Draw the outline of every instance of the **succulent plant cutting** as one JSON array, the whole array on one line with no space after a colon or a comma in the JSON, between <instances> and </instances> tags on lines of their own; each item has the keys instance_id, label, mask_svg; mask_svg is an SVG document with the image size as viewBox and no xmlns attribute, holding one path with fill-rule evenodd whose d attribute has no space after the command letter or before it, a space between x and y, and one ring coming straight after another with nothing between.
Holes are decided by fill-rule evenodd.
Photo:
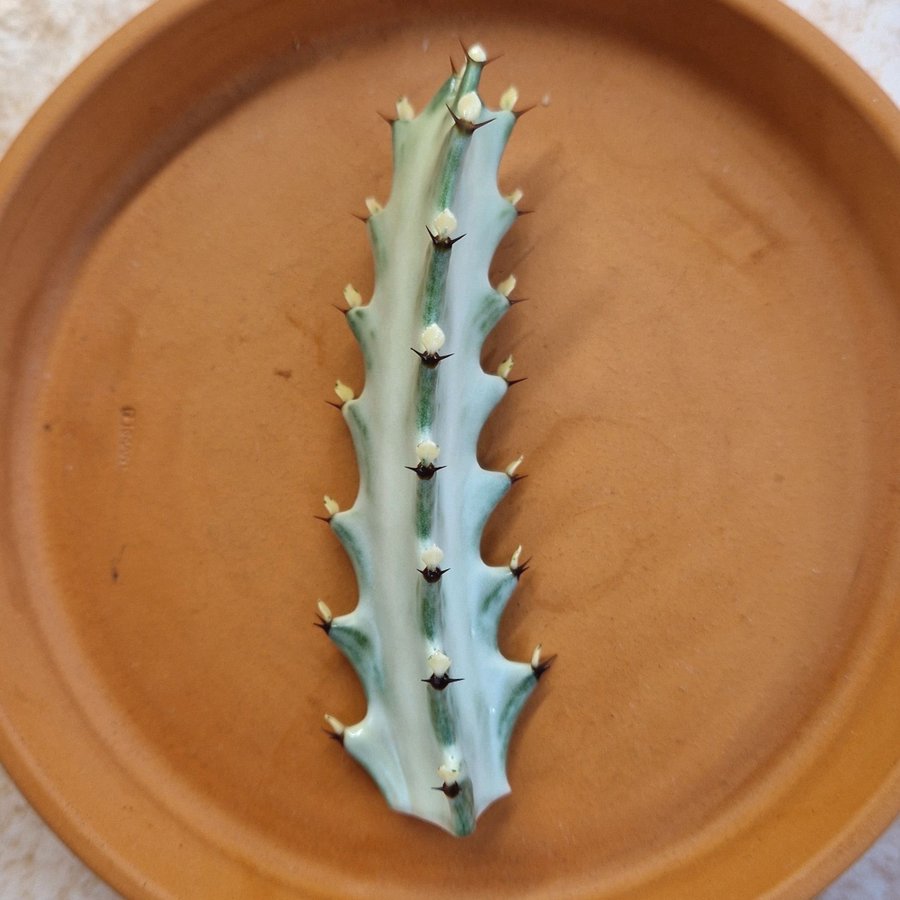
<instances>
[{"instance_id":1,"label":"succulent plant cutting","mask_svg":"<svg viewBox=\"0 0 900 900\"><path fill-rule=\"evenodd\" d=\"M506 769L507 746L519 711L548 665L537 646L529 663L508 660L497 648L497 629L502 612L526 566L517 547L506 566L488 566L479 554L482 531L496 504L519 478L520 457L498 472L480 467L475 448L485 419L511 386L512 355L490 375L480 365L483 340L513 303L514 275L492 287L487 272L498 243L516 219L521 190L504 198L497 187L498 163L518 117L515 88L504 93L498 110L486 110L477 92L486 52L477 44L467 49L464 67L449 78L419 116L405 97L398 101L393 122L393 187L386 206L369 197L367 225L375 262L375 290L368 304L351 284L345 288L346 318L365 357L365 386L359 396L340 380L335 385L337 404L350 428L359 466L359 492L352 507L343 511L331 497L325 497L326 520L349 554L360 590L354 611L337 616L320 600L318 624L352 663L364 687L368 709L361 722L350 726L327 714L329 731L370 774L392 807L440 825L457 836L470 834L481 811L509 790Z\"/></svg>"}]
</instances>

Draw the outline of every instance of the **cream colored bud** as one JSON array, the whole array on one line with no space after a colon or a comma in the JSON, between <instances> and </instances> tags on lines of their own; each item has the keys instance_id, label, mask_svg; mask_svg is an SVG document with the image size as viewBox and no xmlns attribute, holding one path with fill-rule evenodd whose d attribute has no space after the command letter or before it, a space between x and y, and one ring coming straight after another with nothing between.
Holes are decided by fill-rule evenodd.
<instances>
[{"instance_id":1,"label":"cream colored bud","mask_svg":"<svg viewBox=\"0 0 900 900\"><path fill-rule=\"evenodd\" d=\"M457 113L460 118L467 122L474 123L481 114L483 107L482 103L476 92L472 91L462 96L457 105Z\"/></svg>"},{"instance_id":2,"label":"cream colored bud","mask_svg":"<svg viewBox=\"0 0 900 900\"><path fill-rule=\"evenodd\" d=\"M436 545L432 545L424 550L421 555L421 560L424 567L432 570L436 569L442 561L444 556L443 551Z\"/></svg>"},{"instance_id":3,"label":"cream colored bud","mask_svg":"<svg viewBox=\"0 0 900 900\"><path fill-rule=\"evenodd\" d=\"M317 606L319 614L325 623L331 623L333 619L332 611L324 601L318 600Z\"/></svg>"},{"instance_id":4,"label":"cream colored bud","mask_svg":"<svg viewBox=\"0 0 900 900\"><path fill-rule=\"evenodd\" d=\"M510 86L503 94L500 99L500 108L505 111L512 111L519 99L518 91L514 86Z\"/></svg>"},{"instance_id":5,"label":"cream colored bud","mask_svg":"<svg viewBox=\"0 0 900 900\"><path fill-rule=\"evenodd\" d=\"M438 768L437 772L444 785L451 786L458 782L460 774L459 764L456 760L451 758Z\"/></svg>"},{"instance_id":6,"label":"cream colored bud","mask_svg":"<svg viewBox=\"0 0 900 900\"><path fill-rule=\"evenodd\" d=\"M455 232L458 226L457 218L449 208L446 208L437 215L432 222L432 231L436 237L443 240L447 238Z\"/></svg>"},{"instance_id":7,"label":"cream colored bud","mask_svg":"<svg viewBox=\"0 0 900 900\"><path fill-rule=\"evenodd\" d=\"M333 716L325 713L324 718L325 722L333 733L338 736L343 736L346 729L343 723Z\"/></svg>"},{"instance_id":8,"label":"cream colored bud","mask_svg":"<svg viewBox=\"0 0 900 900\"><path fill-rule=\"evenodd\" d=\"M542 644L538 644L535 648L532 655L531 660L531 667L536 670L540 665L542 648Z\"/></svg>"},{"instance_id":9,"label":"cream colored bud","mask_svg":"<svg viewBox=\"0 0 900 900\"><path fill-rule=\"evenodd\" d=\"M415 111L409 100L405 95L397 101L396 106L397 118L401 121L411 121L415 116Z\"/></svg>"},{"instance_id":10,"label":"cream colored bud","mask_svg":"<svg viewBox=\"0 0 900 900\"><path fill-rule=\"evenodd\" d=\"M496 371L496 374L505 380L507 380L514 365L514 360L512 355L510 355L499 365Z\"/></svg>"},{"instance_id":11,"label":"cream colored bud","mask_svg":"<svg viewBox=\"0 0 900 900\"><path fill-rule=\"evenodd\" d=\"M417 444L416 451L418 461L427 465L431 465L437 460L440 450L439 446L431 440L426 440Z\"/></svg>"},{"instance_id":12,"label":"cream colored bud","mask_svg":"<svg viewBox=\"0 0 900 900\"><path fill-rule=\"evenodd\" d=\"M519 568L521 556L523 548L520 544L513 553L509 562L509 569L514 572Z\"/></svg>"},{"instance_id":13,"label":"cream colored bud","mask_svg":"<svg viewBox=\"0 0 900 900\"><path fill-rule=\"evenodd\" d=\"M382 205L373 197L367 197L365 200L365 204L370 214L375 215L381 212L383 209Z\"/></svg>"},{"instance_id":14,"label":"cream colored bud","mask_svg":"<svg viewBox=\"0 0 900 900\"><path fill-rule=\"evenodd\" d=\"M354 399L355 395L353 389L338 379L335 384L334 391L343 404Z\"/></svg>"},{"instance_id":15,"label":"cream colored bud","mask_svg":"<svg viewBox=\"0 0 900 900\"><path fill-rule=\"evenodd\" d=\"M444 345L445 341L445 335L441 328L435 323L432 323L423 330L420 336L420 342L423 352L429 355L437 354Z\"/></svg>"},{"instance_id":16,"label":"cream colored bud","mask_svg":"<svg viewBox=\"0 0 900 900\"><path fill-rule=\"evenodd\" d=\"M505 473L509 478L513 478L517 470L523 461L525 456L521 455L509 464L505 469Z\"/></svg>"},{"instance_id":17,"label":"cream colored bud","mask_svg":"<svg viewBox=\"0 0 900 900\"><path fill-rule=\"evenodd\" d=\"M324 496L324 503L325 509L329 516L333 516L340 512L340 508L338 503L334 499L327 495Z\"/></svg>"},{"instance_id":18,"label":"cream colored bud","mask_svg":"<svg viewBox=\"0 0 900 900\"><path fill-rule=\"evenodd\" d=\"M515 208L524 196L522 189L517 188L507 196L506 198Z\"/></svg>"},{"instance_id":19,"label":"cream colored bud","mask_svg":"<svg viewBox=\"0 0 900 900\"><path fill-rule=\"evenodd\" d=\"M516 278L514 274L510 274L507 278L500 282L497 286L497 291L504 296L508 298L516 286L517 282Z\"/></svg>"},{"instance_id":20,"label":"cream colored bud","mask_svg":"<svg viewBox=\"0 0 900 900\"><path fill-rule=\"evenodd\" d=\"M362 305L362 297L352 284L348 283L345 287L343 293L345 300L349 308L356 308Z\"/></svg>"},{"instance_id":21,"label":"cream colored bud","mask_svg":"<svg viewBox=\"0 0 900 900\"><path fill-rule=\"evenodd\" d=\"M473 61L479 63L485 63L487 60L487 55L484 48L481 44L477 43L469 47L467 51L467 56Z\"/></svg>"},{"instance_id":22,"label":"cream colored bud","mask_svg":"<svg viewBox=\"0 0 900 900\"><path fill-rule=\"evenodd\" d=\"M440 650L435 650L427 657L427 665L430 673L440 678L447 674L451 665L451 661L449 657Z\"/></svg>"}]
</instances>

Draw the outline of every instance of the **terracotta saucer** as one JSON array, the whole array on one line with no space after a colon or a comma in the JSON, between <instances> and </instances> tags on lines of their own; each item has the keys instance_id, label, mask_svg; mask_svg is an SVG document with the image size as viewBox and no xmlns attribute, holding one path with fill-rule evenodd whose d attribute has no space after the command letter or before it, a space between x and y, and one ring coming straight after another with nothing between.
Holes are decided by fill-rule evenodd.
<instances>
[{"instance_id":1,"label":"terracotta saucer","mask_svg":"<svg viewBox=\"0 0 900 900\"><path fill-rule=\"evenodd\" d=\"M740 0L399 3L171 0L140 16L78 71L39 114L0 168L1 507L0 755L31 801L90 866L126 895L139 898L458 897L804 898L829 882L900 809L900 543L900 231L900 113L858 69L796 16L776 4ZM483 463L497 468L524 451L528 476L488 525L483 555L499 562L520 542L535 558L504 619L500 643L507 655L526 659L537 640L560 658L521 722L510 753L511 796L495 803L465 841L388 811L370 780L319 730L323 711L352 722L365 705L350 670L311 624L318 596L340 612L354 605L353 575L338 545L314 518L325 491L350 504L356 467L342 421L325 404L335 377L360 384L359 355L333 304L347 281L372 286L361 199L389 193L389 133L379 118L403 92L421 105L444 76L460 36L503 55L485 73L489 104L512 82L538 108L520 121L501 174L504 188L523 187L528 208L494 261L498 278L513 271L530 303L516 307L488 343L486 366L513 350L527 382L509 396L483 433Z\"/></svg>"}]
</instances>

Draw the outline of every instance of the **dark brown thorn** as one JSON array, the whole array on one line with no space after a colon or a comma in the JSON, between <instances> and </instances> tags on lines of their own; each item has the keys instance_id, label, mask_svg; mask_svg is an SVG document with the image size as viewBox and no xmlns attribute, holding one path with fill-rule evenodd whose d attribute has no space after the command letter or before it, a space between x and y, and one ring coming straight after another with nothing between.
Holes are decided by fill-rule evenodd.
<instances>
[{"instance_id":1,"label":"dark brown thorn","mask_svg":"<svg viewBox=\"0 0 900 900\"><path fill-rule=\"evenodd\" d=\"M456 243L467 235L463 234L455 238L441 237L433 233L428 226L425 226L433 245L437 249L448 250Z\"/></svg>"},{"instance_id":2,"label":"dark brown thorn","mask_svg":"<svg viewBox=\"0 0 900 900\"><path fill-rule=\"evenodd\" d=\"M556 653L544 660L539 662L537 666L532 666L532 671L536 679L539 680L548 669L550 669L554 661L557 657Z\"/></svg>"},{"instance_id":3,"label":"dark brown thorn","mask_svg":"<svg viewBox=\"0 0 900 900\"><path fill-rule=\"evenodd\" d=\"M443 792L449 799L453 799L459 795L461 789L458 782L454 782L453 784L449 784L445 783L438 787L431 788L434 790Z\"/></svg>"},{"instance_id":4,"label":"dark brown thorn","mask_svg":"<svg viewBox=\"0 0 900 900\"><path fill-rule=\"evenodd\" d=\"M513 306L520 303L528 301L528 298L507 298L509 305Z\"/></svg>"},{"instance_id":5,"label":"dark brown thorn","mask_svg":"<svg viewBox=\"0 0 900 900\"><path fill-rule=\"evenodd\" d=\"M463 51L465 58L468 62L475 62L469 55L468 48L465 43L461 36L458 36L458 41Z\"/></svg>"},{"instance_id":6,"label":"dark brown thorn","mask_svg":"<svg viewBox=\"0 0 900 900\"><path fill-rule=\"evenodd\" d=\"M352 216L365 224L367 224L369 220L370 216L365 216L355 213L351 213Z\"/></svg>"},{"instance_id":7,"label":"dark brown thorn","mask_svg":"<svg viewBox=\"0 0 900 900\"><path fill-rule=\"evenodd\" d=\"M452 678L446 674L439 676L432 674L429 678L421 679L422 682L430 684L435 690L443 691L448 685L465 680L461 678Z\"/></svg>"},{"instance_id":8,"label":"dark brown thorn","mask_svg":"<svg viewBox=\"0 0 900 900\"><path fill-rule=\"evenodd\" d=\"M314 518L325 523L330 525L331 520L332 516L323 516L315 515Z\"/></svg>"},{"instance_id":9,"label":"dark brown thorn","mask_svg":"<svg viewBox=\"0 0 900 900\"><path fill-rule=\"evenodd\" d=\"M329 405L339 410L342 410L344 404L333 401L326 400L325 402Z\"/></svg>"},{"instance_id":10,"label":"dark brown thorn","mask_svg":"<svg viewBox=\"0 0 900 900\"><path fill-rule=\"evenodd\" d=\"M426 225L425 227L434 247L438 249L450 249L456 243L466 236L465 233L457 237L452 239L448 237L440 237L432 232L430 228Z\"/></svg>"},{"instance_id":11,"label":"dark brown thorn","mask_svg":"<svg viewBox=\"0 0 900 900\"><path fill-rule=\"evenodd\" d=\"M342 745L344 744L344 735L328 730L330 729L323 728L322 730L328 737Z\"/></svg>"},{"instance_id":12,"label":"dark brown thorn","mask_svg":"<svg viewBox=\"0 0 900 900\"><path fill-rule=\"evenodd\" d=\"M526 474L514 474L509 476L511 483L514 484L529 476Z\"/></svg>"},{"instance_id":13,"label":"dark brown thorn","mask_svg":"<svg viewBox=\"0 0 900 900\"><path fill-rule=\"evenodd\" d=\"M531 557L528 560L512 569L511 570L512 573L518 581L521 577L530 567Z\"/></svg>"},{"instance_id":14,"label":"dark brown thorn","mask_svg":"<svg viewBox=\"0 0 900 900\"><path fill-rule=\"evenodd\" d=\"M397 117L391 117L377 110L377 115L390 126L392 127L395 122L397 121Z\"/></svg>"},{"instance_id":15,"label":"dark brown thorn","mask_svg":"<svg viewBox=\"0 0 900 900\"><path fill-rule=\"evenodd\" d=\"M517 120L536 107L536 104L531 104L531 105L522 109L512 111L516 119Z\"/></svg>"},{"instance_id":16,"label":"dark brown thorn","mask_svg":"<svg viewBox=\"0 0 900 900\"><path fill-rule=\"evenodd\" d=\"M532 209L523 209L521 210L517 209L517 215L520 217L533 214L536 211Z\"/></svg>"},{"instance_id":17,"label":"dark brown thorn","mask_svg":"<svg viewBox=\"0 0 900 900\"><path fill-rule=\"evenodd\" d=\"M452 54L449 56L449 60L451 69L451 75L456 76L459 70L458 70L455 64Z\"/></svg>"},{"instance_id":18,"label":"dark brown thorn","mask_svg":"<svg viewBox=\"0 0 900 900\"><path fill-rule=\"evenodd\" d=\"M442 569L438 568L425 568L416 570L424 577L425 581L431 584L436 583L441 579L442 575L450 571L449 569Z\"/></svg>"},{"instance_id":19,"label":"dark brown thorn","mask_svg":"<svg viewBox=\"0 0 900 900\"><path fill-rule=\"evenodd\" d=\"M424 365L429 368L435 368L441 361L454 355L455 354L447 354L443 355L439 354L431 354L421 351L415 350L415 348L410 348L420 359L423 364Z\"/></svg>"},{"instance_id":20,"label":"dark brown thorn","mask_svg":"<svg viewBox=\"0 0 900 900\"><path fill-rule=\"evenodd\" d=\"M323 630L325 634L329 634L332 624L330 621L326 620L320 615L319 616L320 621L314 622L314 626Z\"/></svg>"},{"instance_id":21,"label":"dark brown thorn","mask_svg":"<svg viewBox=\"0 0 900 900\"><path fill-rule=\"evenodd\" d=\"M444 103L453 120L456 127L460 129L463 133L470 134L487 125L492 123L495 119L490 119L480 123L475 124L458 116L449 105Z\"/></svg>"},{"instance_id":22,"label":"dark brown thorn","mask_svg":"<svg viewBox=\"0 0 900 900\"><path fill-rule=\"evenodd\" d=\"M506 379L508 387L511 387L515 385L523 382L527 380L527 376L515 379Z\"/></svg>"},{"instance_id":23,"label":"dark brown thorn","mask_svg":"<svg viewBox=\"0 0 900 900\"><path fill-rule=\"evenodd\" d=\"M336 304L331 304L333 307L345 316L349 313L349 309L340 306Z\"/></svg>"},{"instance_id":24,"label":"dark brown thorn","mask_svg":"<svg viewBox=\"0 0 900 900\"><path fill-rule=\"evenodd\" d=\"M416 473L421 480L430 480L434 477L435 473L447 467L445 466L435 466L432 464L419 463L416 467L409 466L405 466L405 468Z\"/></svg>"}]
</instances>

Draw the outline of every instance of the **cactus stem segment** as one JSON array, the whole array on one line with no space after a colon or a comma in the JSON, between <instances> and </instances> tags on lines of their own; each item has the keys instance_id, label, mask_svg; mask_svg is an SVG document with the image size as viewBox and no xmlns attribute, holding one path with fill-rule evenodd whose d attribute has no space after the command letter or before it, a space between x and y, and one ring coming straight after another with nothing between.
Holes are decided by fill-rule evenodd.
<instances>
[{"instance_id":1,"label":"cactus stem segment","mask_svg":"<svg viewBox=\"0 0 900 900\"><path fill-rule=\"evenodd\" d=\"M351 388L338 381L334 390L353 438L360 470L357 499L346 513L328 496L323 517L349 554L360 589L357 609L335 620L325 603L318 605L318 624L352 663L364 686L368 708L365 718L350 729L326 717L331 734L371 773L392 806L438 824L457 836L470 834L481 811L509 790L504 764L515 719L545 666L538 654L529 665L504 658L497 648L497 624L526 564L518 550L509 566L488 566L480 556L480 538L492 510L519 475L520 458L499 472L482 469L477 458L478 433L511 382L512 356L491 377L480 366L486 336L514 302L515 277L509 274L493 289L489 280L491 257L518 212L520 189L504 198L497 187L497 166L516 119L517 91L506 91L498 110L486 110L478 93L481 71L489 58L481 45L464 46L465 59L427 106L417 114L405 96L398 99L392 127L394 166L389 203L366 198L367 226L375 263L375 289L367 306L352 284L343 288L347 320L364 354L365 388L358 399ZM456 572L445 580L444 549ZM461 679L456 671L466 673L464 688L446 690Z\"/></svg>"}]
</instances>

